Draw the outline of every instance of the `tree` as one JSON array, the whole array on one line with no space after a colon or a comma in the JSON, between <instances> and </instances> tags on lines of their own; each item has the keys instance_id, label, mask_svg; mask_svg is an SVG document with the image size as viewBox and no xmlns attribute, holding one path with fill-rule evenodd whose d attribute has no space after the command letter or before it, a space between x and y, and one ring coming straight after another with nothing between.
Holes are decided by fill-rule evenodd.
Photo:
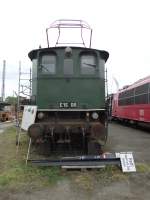
<instances>
[{"instance_id":1,"label":"tree","mask_svg":"<svg viewBox=\"0 0 150 200\"><path fill-rule=\"evenodd\" d=\"M12 105L18 104L17 103L17 97L9 96L5 99L5 102L10 103Z\"/></svg>"}]
</instances>

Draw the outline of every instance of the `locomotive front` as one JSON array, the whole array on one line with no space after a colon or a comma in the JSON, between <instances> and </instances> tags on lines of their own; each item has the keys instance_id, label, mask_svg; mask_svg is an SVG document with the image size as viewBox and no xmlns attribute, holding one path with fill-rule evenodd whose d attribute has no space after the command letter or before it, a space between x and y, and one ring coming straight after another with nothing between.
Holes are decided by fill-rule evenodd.
<instances>
[{"instance_id":1,"label":"locomotive front","mask_svg":"<svg viewBox=\"0 0 150 200\"><path fill-rule=\"evenodd\" d=\"M37 105L38 109L35 123L29 127L28 133L34 143L43 144L49 147L49 152L59 151L59 150L75 152L81 151L85 154L99 154L101 145L105 144L107 137L107 118L105 104L105 63L107 60L109 55L106 51L102 51L90 48L82 47L78 47L70 45L50 47L46 48L40 48L29 53L29 56L32 61L32 104ZM66 23L59 23L59 28L66 25ZM75 24L73 20L74 26L79 26L81 24ZM55 27L58 27L57 22Z\"/></svg>"}]
</instances>

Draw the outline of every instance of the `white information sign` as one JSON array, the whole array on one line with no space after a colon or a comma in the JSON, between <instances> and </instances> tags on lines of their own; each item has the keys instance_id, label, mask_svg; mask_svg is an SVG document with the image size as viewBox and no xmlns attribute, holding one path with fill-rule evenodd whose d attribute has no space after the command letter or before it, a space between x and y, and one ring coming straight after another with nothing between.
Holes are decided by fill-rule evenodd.
<instances>
[{"instance_id":1,"label":"white information sign","mask_svg":"<svg viewBox=\"0 0 150 200\"><path fill-rule=\"evenodd\" d=\"M37 111L37 106L24 106L24 110L22 119L21 128L26 131L28 130L29 126L35 122L35 119Z\"/></svg>"},{"instance_id":2,"label":"white information sign","mask_svg":"<svg viewBox=\"0 0 150 200\"><path fill-rule=\"evenodd\" d=\"M123 173L124 172L136 172L136 169L133 156L132 152L120 152L119 155L121 163Z\"/></svg>"}]
</instances>

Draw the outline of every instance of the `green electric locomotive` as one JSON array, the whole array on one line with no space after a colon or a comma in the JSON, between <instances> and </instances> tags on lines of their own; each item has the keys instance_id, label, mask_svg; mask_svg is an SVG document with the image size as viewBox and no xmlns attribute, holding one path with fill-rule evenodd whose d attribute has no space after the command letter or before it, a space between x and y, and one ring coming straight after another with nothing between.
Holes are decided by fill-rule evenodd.
<instances>
[{"instance_id":1,"label":"green electric locomotive","mask_svg":"<svg viewBox=\"0 0 150 200\"><path fill-rule=\"evenodd\" d=\"M47 36L48 48L41 48L33 50L28 54L32 62L32 98L31 96L32 105L37 105L37 113L35 123L30 126L28 130L28 134L31 138L33 142L39 145L41 144L49 147L49 153L60 151L64 152L78 152L86 154L99 154L101 150L101 146L105 144L107 137L107 113L105 105L105 63L109 56L108 52L90 48L91 44L92 30L86 22L79 20L57 20L46 30ZM75 29L76 27L79 32L81 37L81 41L77 43L75 42L60 42L61 36L61 31L68 29ZM49 40L49 30L58 29L58 38L54 47L50 47ZM87 48L83 38L84 30L87 30L90 36L89 48ZM70 37L73 35L69 35L66 37Z\"/></svg>"}]
</instances>

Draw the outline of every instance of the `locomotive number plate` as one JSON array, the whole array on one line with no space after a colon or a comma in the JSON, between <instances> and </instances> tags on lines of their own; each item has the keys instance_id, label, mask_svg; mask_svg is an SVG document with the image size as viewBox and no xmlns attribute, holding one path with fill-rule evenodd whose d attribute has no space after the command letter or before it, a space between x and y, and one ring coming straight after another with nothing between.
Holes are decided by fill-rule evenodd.
<instances>
[{"instance_id":1,"label":"locomotive number plate","mask_svg":"<svg viewBox=\"0 0 150 200\"><path fill-rule=\"evenodd\" d=\"M77 103L75 102L60 102L59 105L60 108L76 108L77 107Z\"/></svg>"}]
</instances>

